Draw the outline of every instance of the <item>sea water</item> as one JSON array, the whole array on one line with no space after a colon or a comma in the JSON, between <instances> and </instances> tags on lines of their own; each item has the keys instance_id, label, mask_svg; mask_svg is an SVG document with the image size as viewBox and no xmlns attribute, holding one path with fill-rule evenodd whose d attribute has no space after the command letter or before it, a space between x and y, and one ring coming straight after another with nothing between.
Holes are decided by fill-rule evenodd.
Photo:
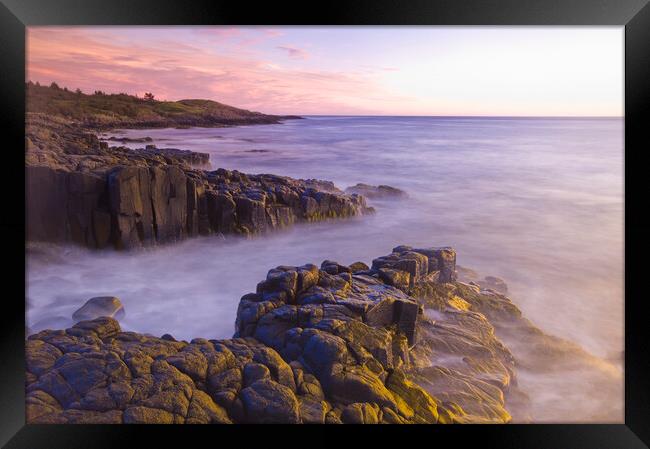
<instances>
[{"instance_id":1,"label":"sea water","mask_svg":"<svg viewBox=\"0 0 650 449\"><path fill-rule=\"evenodd\" d=\"M133 138L151 136L154 145L209 153L212 167L238 170L247 173L264 173L330 180L342 189L358 183L391 185L408 192L408 199L368 201L377 210L374 215L302 225L250 239L234 237L203 237L156 248L133 252L89 251L81 248L46 245L30 246L27 255L27 325L31 331L71 324L71 314L92 296L113 295L120 298L127 313L121 323L125 329L156 335L170 334L179 339L232 337L239 297L253 290L269 269L278 265L320 264L325 258L347 264L357 261L368 263L400 244L416 246L454 246L458 263L481 274L503 277L509 288L509 295L528 318L545 331L577 343L595 355L620 363L624 337L623 246L623 118L501 118L313 116L280 124L221 128L126 130L111 134ZM144 144L127 144L135 148Z\"/></svg>"}]
</instances>

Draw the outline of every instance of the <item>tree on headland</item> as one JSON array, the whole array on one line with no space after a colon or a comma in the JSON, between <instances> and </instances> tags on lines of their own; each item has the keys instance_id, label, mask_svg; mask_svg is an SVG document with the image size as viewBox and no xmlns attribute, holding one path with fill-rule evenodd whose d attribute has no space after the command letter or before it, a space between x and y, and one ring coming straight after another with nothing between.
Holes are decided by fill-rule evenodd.
<instances>
[{"instance_id":1,"label":"tree on headland","mask_svg":"<svg viewBox=\"0 0 650 449\"><path fill-rule=\"evenodd\" d=\"M79 88L78 87L75 91L75 92L77 95L81 95L82 93L81 89Z\"/></svg>"},{"instance_id":2,"label":"tree on headland","mask_svg":"<svg viewBox=\"0 0 650 449\"><path fill-rule=\"evenodd\" d=\"M61 89L60 88L56 82L52 82L50 86L50 88L57 90Z\"/></svg>"},{"instance_id":3,"label":"tree on headland","mask_svg":"<svg viewBox=\"0 0 650 449\"><path fill-rule=\"evenodd\" d=\"M146 101L153 102L154 100L154 94L150 92L145 92L144 96L144 100Z\"/></svg>"}]
</instances>

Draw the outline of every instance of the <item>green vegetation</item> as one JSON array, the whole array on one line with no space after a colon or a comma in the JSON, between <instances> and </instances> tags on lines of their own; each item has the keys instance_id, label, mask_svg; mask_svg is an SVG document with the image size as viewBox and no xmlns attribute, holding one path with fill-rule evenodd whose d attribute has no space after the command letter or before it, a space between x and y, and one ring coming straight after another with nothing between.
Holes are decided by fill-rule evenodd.
<instances>
[{"instance_id":1,"label":"green vegetation","mask_svg":"<svg viewBox=\"0 0 650 449\"><path fill-rule=\"evenodd\" d=\"M92 94L86 94L77 89L73 91L53 83L49 87L27 82L27 113L32 114L44 114L50 117L57 117L73 123L95 128L107 128L182 127L197 126L212 127L247 124L277 123L283 118L298 118L269 115L237 108L209 100L157 101L153 93L149 92L142 98L123 93L117 94L107 94L101 91L96 91Z\"/></svg>"}]
</instances>

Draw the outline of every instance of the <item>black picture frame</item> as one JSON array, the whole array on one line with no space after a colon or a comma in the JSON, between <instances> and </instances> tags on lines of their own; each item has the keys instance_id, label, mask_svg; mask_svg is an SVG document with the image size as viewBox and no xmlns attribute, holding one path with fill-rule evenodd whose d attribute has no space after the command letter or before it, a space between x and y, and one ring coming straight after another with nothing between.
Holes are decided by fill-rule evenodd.
<instances>
[{"instance_id":1,"label":"black picture frame","mask_svg":"<svg viewBox=\"0 0 650 449\"><path fill-rule=\"evenodd\" d=\"M649 106L650 56L650 7L647 0L427 0L395 1L383 0L330 1L320 4L305 2L298 4L269 2L261 3L213 1L128 0L0 0L0 72L3 166L1 171L3 211L0 220L0 232L4 243L3 296L1 316L0 367L0 443L9 448L100 447L171 445L178 447L191 447L190 439L199 438L218 444L230 444L226 437L244 438L247 446L254 444L307 444L344 441L354 434L371 441L395 437L404 444L458 445L470 441L485 447L516 448L642 448L650 444L650 365L647 317L642 310L647 297L643 293L650 222L643 212L647 203L644 148L647 119L643 109ZM244 426L68 426L24 425L24 301L24 244L24 199L19 192L24 186L24 159L18 148L24 147L25 99L25 27L32 25L110 25L248 24L295 25L617 25L625 26L625 315L625 425L569 425L381 426L356 427L346 426L295 426L288 429L269 425L259 432Z\"/></svg>"}]
</instances>

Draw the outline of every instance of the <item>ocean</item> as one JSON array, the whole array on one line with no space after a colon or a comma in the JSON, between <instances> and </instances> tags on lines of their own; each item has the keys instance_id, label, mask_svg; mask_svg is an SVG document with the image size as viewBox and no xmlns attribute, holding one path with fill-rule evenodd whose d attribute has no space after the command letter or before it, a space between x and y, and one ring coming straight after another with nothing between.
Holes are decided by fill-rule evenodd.
<instances>
[{"instance_id":1,"label":"ocean","mask_svg":"<svg viewBox=\"0 0 650 449\"><path fill-rule=\"evenodd\" d=\"M168 246L126 253L90 251L75 247L44 246L27 252L27 325L33 330L67 322L73 312L92 296L113 295L121 299L126 310L123 328L159 336L167 332L179 339L232 337L239 297L253 290L269 269L279 265L320 264L325 258L347 264L357 261L369 263L401 243L414 246L454 246L459 264L481 274L502 277L509 286L509 297L543 331L574 341L596 356L621 361L624 332L623 250L624 122L622 118L520 118L311 116L278 124L222 128L123 130L111 135L152 138L155 145L210 153L212 168L236 169L246 173L264 173L330 180L342 189L358 183L391 185L408 192L408 199L368 201L377 210L374 215L302 225L253 238L200 237Z\"/></svg>"}]
</instances>

